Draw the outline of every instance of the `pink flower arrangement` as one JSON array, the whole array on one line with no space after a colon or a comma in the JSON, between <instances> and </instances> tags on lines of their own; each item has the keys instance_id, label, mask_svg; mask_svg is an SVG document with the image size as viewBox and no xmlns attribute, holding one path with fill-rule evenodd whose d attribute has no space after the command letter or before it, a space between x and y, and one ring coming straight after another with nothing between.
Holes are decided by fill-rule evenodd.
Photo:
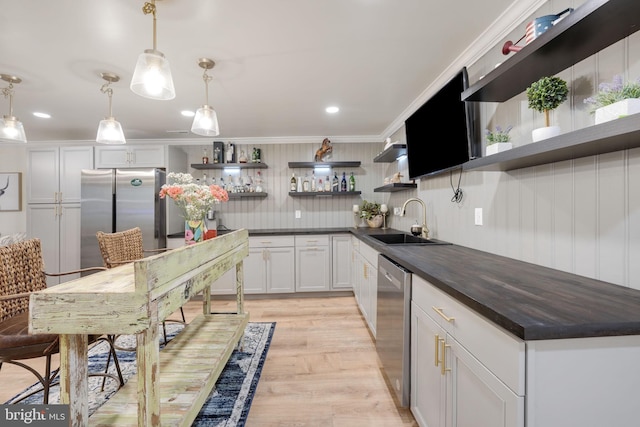
<instances>
[{"instance_id":1,"label":"pink flower arrangement","mask_svg":"<svg viewBox=\"0 0 640 427\"><path fill-rule=\"evenodd\" d=\"M162 186L159 194L160 198L168 197L174 200L177 206L182 210L185 220L202 220L215 203L225 202L229 200L227 191L217 185L202 185L195 183L193 177L189 174L172 172L167 175L167 180L173 182Z\"/></svg>"}]
</instances>

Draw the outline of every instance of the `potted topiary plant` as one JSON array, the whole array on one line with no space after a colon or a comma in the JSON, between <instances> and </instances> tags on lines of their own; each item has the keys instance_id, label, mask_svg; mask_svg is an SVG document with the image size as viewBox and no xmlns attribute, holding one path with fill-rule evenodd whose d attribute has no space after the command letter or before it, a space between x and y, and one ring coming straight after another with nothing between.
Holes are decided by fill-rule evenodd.
<instances>
[{"instance_id":1,"label":"potted topiary plant","mask_svg":"<svg viewBox=\"0 0 640 427\"><path fill-rule=\"evenodd\" d=\"M551 77L544 77L533 83L526 89L526 93L528 100L528 107L536 111L544 113L545 117L545 127L534 129L532 133L533 142L556 136L560 134L560 126L550 126L549 112L555 109L567 99L568 92L567 83L558 77L553 76Z\"/></svg>"},{"instance_id":2,"label":"potted topiary plant","mask_svg":"<svg viewBox=\"0 0 640 427\"><path fill-rule=\"evenodd\" d=\"M383 216L381 210L381 205L376 202L368 202L367 200L363 200L362 204L360 207L360 217L366 220L370 228L377 228L381 227L383 220Z\"/></svg>"}]
</instances>

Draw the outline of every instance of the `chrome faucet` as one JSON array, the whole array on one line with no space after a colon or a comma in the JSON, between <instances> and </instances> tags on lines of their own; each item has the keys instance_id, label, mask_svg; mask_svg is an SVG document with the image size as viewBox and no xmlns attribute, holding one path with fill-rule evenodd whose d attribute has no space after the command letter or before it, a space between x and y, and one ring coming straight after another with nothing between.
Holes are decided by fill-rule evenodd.
<instances>
[{"instance_id":1,"label":"chrome faucet","mask_svg":"<svg viewBox=\"0 0 640 427\"><path fill-rule=\"evenodd\" d=\"M428 239L428 235L429 231L426 224L426 206L424 202L420 199L418 198L411 198L407 200L403 203L402 210L402 216L405 216L406 208L406 207L409 203L414 201L420 203L422 206L423 211L422 224L422 228L421 237Z\"/></svg>"}]
</instances>

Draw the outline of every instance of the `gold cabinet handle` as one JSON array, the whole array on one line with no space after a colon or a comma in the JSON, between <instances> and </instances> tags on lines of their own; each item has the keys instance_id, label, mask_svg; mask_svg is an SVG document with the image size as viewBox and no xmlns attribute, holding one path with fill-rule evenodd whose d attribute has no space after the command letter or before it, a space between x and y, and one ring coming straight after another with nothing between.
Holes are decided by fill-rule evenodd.
<instances>
[{"instance_id":1,"label":"gold cabinet handle","mask_svg":"<svg viewBox=\"0 0 640 427\"><path fill-rule=\"evenodd\" d=\"M451 323L456 319L453 317L449 317L445 315L442 308L438 308L434 306L432 306L432 309L446 321L449 323Z\"/></svg>"},{"instance_id":2,"label":"gold cabinet handle","mask_svg":"<svg viewBox=\"0 0 640 427\"><path fill-rule=\"evenodd\" d=\"M441 360L440 358L441 366L441 375L443 375L444 376L447 371L451 371L451 369L450 368L446 368L445 349L450 347L450 345L445 344L445 340L441 338L440 343L440 348Z\"/></svg>"},{"instance_id":3,"label":"gold cabinet handle","mask_svg":"<svg viewBox=\"0 0 640 427\"><path fill-rule=\"evenodd\" d=\"M434 339L434 347L435 351L434 358L434 365L437 367L439 364L439 346L440 338L438 334L435 334Z\"/></svg>"}]
</instances>

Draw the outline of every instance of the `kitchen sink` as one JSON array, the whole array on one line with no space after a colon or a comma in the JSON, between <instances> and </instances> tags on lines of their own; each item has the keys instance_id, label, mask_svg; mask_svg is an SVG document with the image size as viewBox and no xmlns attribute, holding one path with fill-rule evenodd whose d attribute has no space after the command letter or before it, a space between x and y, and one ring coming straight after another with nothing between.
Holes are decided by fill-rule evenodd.
<instances>
[{"instance_id":1,"label":"kitchen sink","mask_svg":"<svg viewBox=\"0 0 640 427\"><path fill-rule=\"evenodd\" d=\"M410 234L399 233L395 234L387 234L371 235L369 236L383 243L389 245L435 245L450 244L450 243L438 240L432 239L426 239L418 236L414 236Z\"/></svg>"}]
</instances>

